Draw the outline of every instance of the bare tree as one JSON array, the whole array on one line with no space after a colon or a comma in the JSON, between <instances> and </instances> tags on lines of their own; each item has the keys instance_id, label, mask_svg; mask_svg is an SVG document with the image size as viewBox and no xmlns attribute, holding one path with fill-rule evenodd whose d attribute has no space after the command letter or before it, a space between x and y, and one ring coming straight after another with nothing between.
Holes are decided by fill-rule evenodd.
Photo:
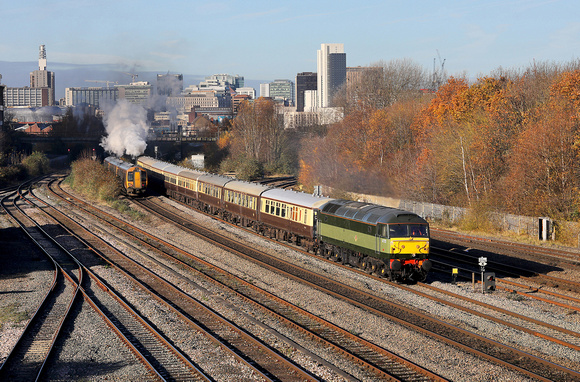
<instances>
[{"instance_id":1,"label":"bare tree","mask_svg":"<svg viewBox=\"0 0 580 382\"><path fill-rule=\"evenodd\" d=\"M352 110L359 107L380 109L391 105L396 102L416 97L421 94L421 90L428 87L430 77L428 71L418 64L409 59L396 59L388 62L380 61L365 68L357 68L356 74L347 75L347 81L339 91L333 100L334 104L344 108L346 115Z\"/></svg>"}]
</instances>

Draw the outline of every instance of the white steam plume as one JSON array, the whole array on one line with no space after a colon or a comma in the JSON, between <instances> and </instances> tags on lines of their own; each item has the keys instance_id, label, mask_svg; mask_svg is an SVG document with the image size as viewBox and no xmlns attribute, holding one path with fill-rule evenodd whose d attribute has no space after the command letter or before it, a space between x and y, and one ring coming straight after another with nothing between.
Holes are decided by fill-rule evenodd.
<instances>
[{"instance_id":1,"label":"white steam plume","mask_svg":"<svg viewBox=\"0 0 580 382\"><path fill-rule=\"evenodd\" d=\"M147 145L146 141L148 133L147 116L147 112L142 106L129 103L125 100L121 99L109 110L105 110L104 123L108 136L102 138L101 145L106 151L114 154L119 157L125 154L135 157L143 154Z\"/></svg>"}]
</instances>

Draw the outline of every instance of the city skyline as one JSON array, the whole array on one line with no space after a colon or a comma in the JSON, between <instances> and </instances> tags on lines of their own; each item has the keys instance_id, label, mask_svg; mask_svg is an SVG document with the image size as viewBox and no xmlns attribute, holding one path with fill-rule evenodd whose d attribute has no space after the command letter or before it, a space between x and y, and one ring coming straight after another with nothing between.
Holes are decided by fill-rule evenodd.
<instances>
[{"instance_id":1,"label":"city skyline","mask_svg":"<svg viewBox=\"0 0 580 382\"><path fill-rule=\"evenodd\" d=\"M577 58L580 47L580 24L575 17L580 7L577 2L564 0L454 1L417 1L404 3L393 1L294 2L281 4L264 1L197 1L184 3L172 0L144 7L140 1L62 1L50 3L38 0L24 0L20 2L9 2L3 6L3 24L8 31L19 31L0 43L0 62L34 62L38 45L46 45L48 52L48 70L57 71L50 63L66 63L74 65L106 65L114 70L137 72L151 71L203 76L219 73L239 74L249 80L270 81L277 79L294 79L298 72L316 72L316 51L322 43L343 43L347 56L347 66L366 66L381 61L408 58L429 70L444 63L446 71L451 75L467 74L471 79L499 68L523 68L536 61L566 62ZM5 76L2 82L12 86L13 79Z\"/></svg>"}]
</instances>

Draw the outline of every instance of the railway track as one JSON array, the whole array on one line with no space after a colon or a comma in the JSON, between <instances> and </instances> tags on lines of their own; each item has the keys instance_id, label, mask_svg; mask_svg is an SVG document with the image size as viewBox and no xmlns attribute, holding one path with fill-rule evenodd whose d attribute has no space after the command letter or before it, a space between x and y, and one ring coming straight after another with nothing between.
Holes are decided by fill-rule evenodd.
<instances>
[{"instance_id":1,"label":"railway track","mask_svg":"<svg viewBox=\"0 0 580 382\"><path fill-rule=\"evenodd\" d=\"M564 248L548 247L511 242L488 238L473 236L440 229L431 229L432 239L460 245L462 248L481 251L482 253L503 254L510 256L516 256L520 259L535 261L545 264L554 264L556 267L559 263L576 267L580 265L580 252Z\"/></svg>"},{"instance_id":2,"label":"railway track","mask_svg":"<svg viewBox=\"0 0 580 382\"><path fill-rule=\"evenodd\" d=\"M540 371L540 375L536 374L533 378L548 380L554 379L555 380L575 380L578 378L573 374L576 373L572 370L561 369L560 371L557 371L558 365L550 364L548 362L547 369L553 368L555 370L549 371L551 370L541 370L533 366L526 366L533 370L537 369ZM531 377L533 374L528 374L525 370L523 372ZM573 373L566 376L562 376L569 372ZM549 375L549 377L545 377L545 375Z\"/></svg>"},{"instance_id":3,"label":"railway track","mask_svg":"<svg viewBox=\"0 0 580 382\"><path fill-rule=\"evenodd\" d=\"M198 258L194 258L189 254L173 246L172 260L179 261L179 267L188 266L188 272L199 273L214 282L231 289L235 293L249 303L259 306L279 322L283 322L288 326L296 330L300 330L315 341L341 354L348 359L360 365L371 373L373 379L413 381L432 380L440 381L445 379L385 350L348 332L277 297L258 288L251 283L234 276L226 271ZM134 235L137 230L112 216L107 216L106 220L126 232L132 231ZM148 245L152 241L158 242L158 239L142 231L137 234L144 241L142 245ZM152 212L159 214L160 209L167 211L166 207L143 201ZM162 243L162 247L172 247L167 243ZM192 265L187 264L192 260L196 262ZM157 248L159 244L152 244ZM65 199L71 199L70 195Z\"/></svg>"},{"instance_id":4,"label":"railway track","mask_svg":"<svg viewBox=\"0 0 580 382\"><path fill-rule=\"evenodd\" d=\"M580 380L580 373L566 368L519 350L492 340L482 337L440 321L416 311L388 302L359 290L341 284L282 261L244 247L239 243L228 244L255 261L277 272L283 272L287 277L291 277L342 299L347 300L352 304L374 312L377 314L399 322L404 325L409 326L468 351L519 371L533 378L544 380ZM213 240L222 241L213 233L204 233L203 235L212 236ZM187 222L186 226L192 229L192 222ZM195 227L195 231L200 233L200 228Z\"/></svg>"},{"instance_id":5,"label":"railway track","mask_svg":"<svg viewBox=\"0 0 580 382\"><path fill-rule=\"evenodd\" d=\"M48 358L52 348L63 326L64 322L77 295L79 274L75 274L71 266L64 270L53 257L59 257L60 251L56 248L51 246L42 233L32 220L28 219L22 210L17 204L20 196L17 190L4 196L1 203L4 210L40 248L44 248L46 255L50 258L54 271L54 276L52 284L42 303L33 315L27 326L0 369L0 379L29 380L38 378L42 374L44 364ZM70 278L72 274L75 279Z\"/></svg>"},{"instance_id":6,"label":"railway track","mask_svg":"<svg viewBox=\"0 0 580 382\"><path fill-rule=\"evenodd\" d=\"M405 380L444 380L443 378L409 361L358 337L347 331L257 287L206 262L206 267L202 272L215 280L219 280L222 284L234 289L247 300L267 308L277 319L286 321L290 325L305 332L315 340L326 346L331 347L373 372L382 379ZM168 212L167 208L156 203L147 201L140 203L153 213L164 219L168 220ZM192 224L178 215L172 214L168 221L174 222L178 221L185 225Z\"/></svg>"},{"instance_id":7,"label":"railway track","mask_svg":"<svg viewBox=\"0 0 580 382\"><path fill-rule=\"evenodd\" d=\"M246 372L264 380L316 380L313 376L251 335L247 331L221 316L216 312L182 291L179 287L170 282L153 270L146 267L140 262L130 258L97 237L84 239L91 242L94 247L101 248L103 258L110 266L115 268L129 277L141 288L178 315L196 330L203 333L212 341L250 370ZM83 227L79 226L73 229L77 235L86 236L88 231ZM63 215L62 219L70 220L67 226L71 227L76 223ZM67 195L63 200L74 199L72 195Z\"/></svg>"},{"instance_id":8,"label":"railway track","mask_svg":"<svg viewBox=\"0 0 580 382\"><path fill-rule=\"evenodd\" d=\"M530 281L542 285L547 285L567 291L571 291L576 293L580 293L580 283L575 281L540 273L531 267L509 264L488 258L486 270L496 273L496 277L508 277ZM465 277L469 277L473 273L480 273L478 262L478 258L481 253L454 248L450 250L441 248L435 246L431 246L431 260L440 264L440 266L447 269L456 268L463 273Z\"/></svg>"},{"instance_id":9,"label":"railway track","mask_svg":"<svg viewBox=\"0 0 580 382\"><path fill-rule=\"evenodd\" d=\"M6 212L28 235L35 243L50 259L55 269L55 279L49 292L22 334L0 369L0 380L38 380L46 371L46 366L62 331L71 320L69 316L74 304L79 304L78 296L82 295L92 303L81 287L84 273L83 268L71 257L70 253L37 224L34 218L30 216L30 205L18 206L18 200L24 198L20 189L10 202L6 197L2 201L2 206ZM154 370L150 369L148 380L163 380L157 377Z\"/></svg>"}]
</instances>

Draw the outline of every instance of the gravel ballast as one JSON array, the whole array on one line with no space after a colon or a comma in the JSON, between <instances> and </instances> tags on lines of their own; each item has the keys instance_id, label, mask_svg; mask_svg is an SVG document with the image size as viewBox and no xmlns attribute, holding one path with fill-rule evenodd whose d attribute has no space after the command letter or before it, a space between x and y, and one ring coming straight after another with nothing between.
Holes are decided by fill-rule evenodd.
<instances>
[{"instance_id":1,"label":"gravel ballast","mask_svg":"<svg viewBox=\"0 0 580 382\"><path fill-rule=\"evenodd\" d=\"M220 265L224 269L341 327L423 366L451 380L506 381L518 381L527 379L502 367L442 344L438 341L366 312L309 287L285 278L248 261L240 259L155 218L148 218L135 224L209 262ZM202 221L206 225L309 269L332 275L336 280L371 292L386 299L427 311L432 315L515 347L526 349L542 357L577 368L579 352L543 340L440 304L435 304L425 299L335 265L267 241L260 237L221 223L183 207L163 197L163 201ZM324 380L345 380L341 376L327 369L308 354L312 353L332 363L341 362L326 350L297 335L270 317L249 306L229 293L201 279L193 279L191 284L175 280L184 290L233 321L243 323L252 332ZM502 291L484 295L473 291L469 283L455 285L433 281L434 286L462 295L574 330L580 330L578 315L543 303L526 299L515 301ZM119 290L155 322L184 349L188 349L191 358L201 360L206 353L199 348L194 334L184 339L182 328L175 324L178 320L127 285L121 276L112 274L111 270L101 266L95 270ZM78 361L78 355L95 351L83 351L79 342L65 343L58 357L60 362ZM268 327L287 336L308 351L298 351L270 334L264 327ZM227 361L212 369L218 380L229 380ZM10 340L14 335L2 326L0 349L10 348ZM359 379L365 379L364 374L351 365L339 365L348 373ZM0 291L15 290L14 279L1 278ZM28 271L39 284L38 289L46 283L39 279L45 270ZM22 306L34 306L35 301L23 301ZM248 317L258 320L262 325L252 324ZM92 376L86 380L97 380L104 376ZM210 362L203 368L211 369ZM10 254L3 254L8 259Z\"/></svg>"}]
</instances>

